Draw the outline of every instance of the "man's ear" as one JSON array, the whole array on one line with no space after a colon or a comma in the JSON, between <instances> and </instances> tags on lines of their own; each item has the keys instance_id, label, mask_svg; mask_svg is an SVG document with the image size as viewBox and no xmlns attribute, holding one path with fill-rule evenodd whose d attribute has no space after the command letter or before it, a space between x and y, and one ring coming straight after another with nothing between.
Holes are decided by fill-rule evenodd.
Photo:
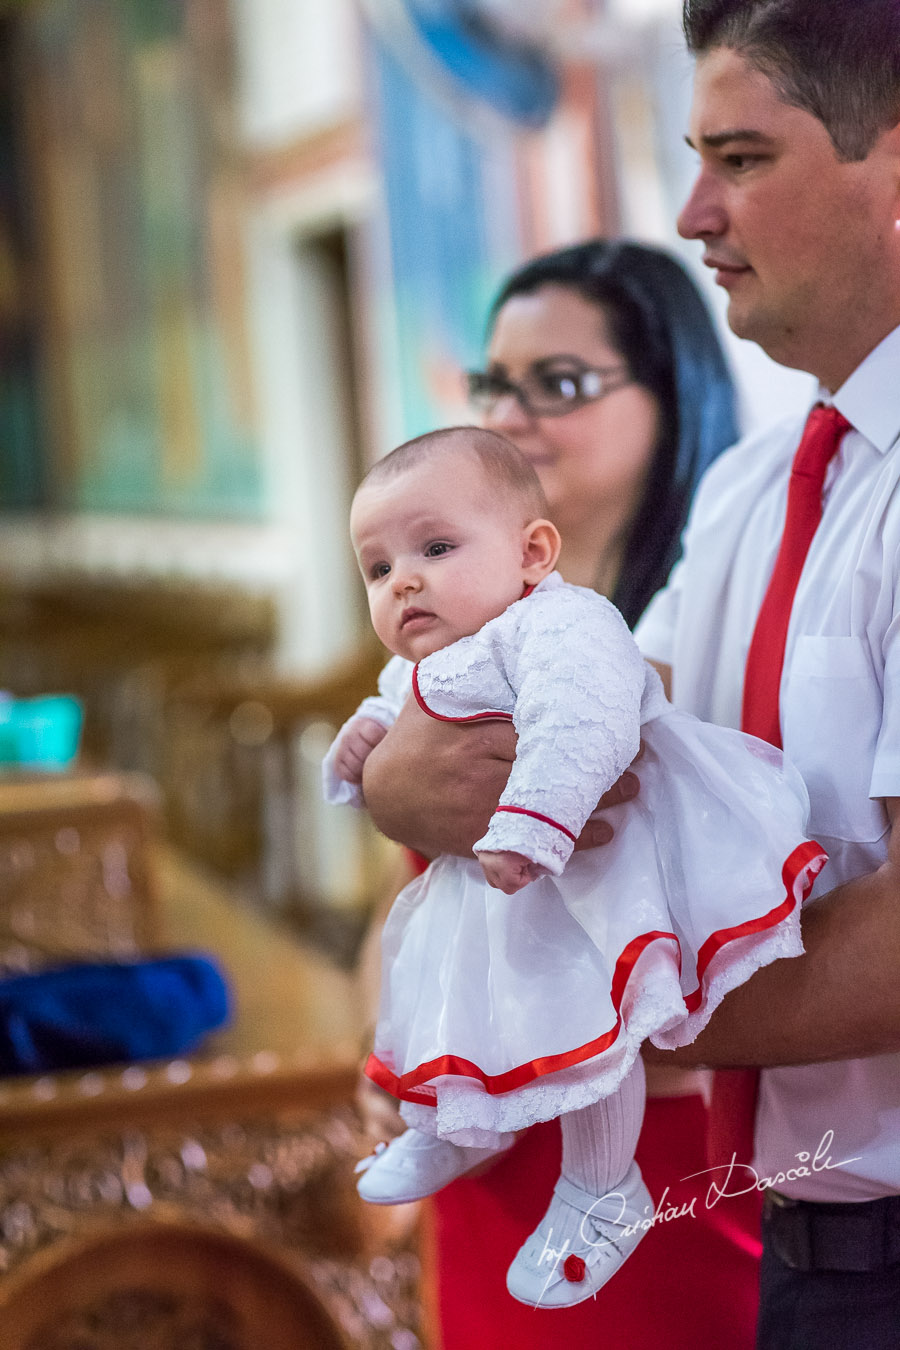
<instances>
[{"instance_id":1,"label":"man's ear","mask_svg":"<svg viewBox=\"0 0 900 1350\"><path fill-rule=\"evenodd\" d=\"M559 531L548 519L539 518L531 522L524 528L522 537L523 559L523 578L527 584L535 585L552 571L558 558L561 546Z\"/></svg>"},{"instance_id":2,"label":"man's ear","mask_svg":"<svg viewBox=\"0 0 900 1350\"><path fill-rule=\"evenodd\" d=\"M883 132L874 148L883 160L887 160L894 191L894 213L895 225L900 230L900 123Z\"/></svg>"}]
</instances>

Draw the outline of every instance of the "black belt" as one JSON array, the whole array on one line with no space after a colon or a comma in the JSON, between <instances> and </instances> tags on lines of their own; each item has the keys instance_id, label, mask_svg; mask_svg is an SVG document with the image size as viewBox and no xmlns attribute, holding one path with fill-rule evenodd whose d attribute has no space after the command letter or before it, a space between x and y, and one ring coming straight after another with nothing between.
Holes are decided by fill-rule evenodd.
<instances>
[{"instance_id":1,"label":"black belt","mask_svg":"<svg viewBox=\"0 0 900 1350\"><path fill-rule=\"evenodd\" d=\"M896 1195L860 1203L824 1203L793 1200L769 1189L765 1194L763 1213L764 1231L774 1251L787 1266L802 1271L829 1270L851 1272L871 1272L885 1269L900 1262L900 1196Z\"/></svg>"}]
</instances>

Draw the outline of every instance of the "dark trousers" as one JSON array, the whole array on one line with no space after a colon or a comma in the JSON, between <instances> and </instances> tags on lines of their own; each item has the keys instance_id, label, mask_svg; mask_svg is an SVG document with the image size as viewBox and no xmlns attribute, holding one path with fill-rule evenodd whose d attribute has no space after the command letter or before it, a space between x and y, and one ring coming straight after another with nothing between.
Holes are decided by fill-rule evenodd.
<instances>
[{"instance_id":1,"label":"dark trousers","mask_svg":"<svg viewBox=\"0 0 900 1350\"><path fill-rule=\"evenodd\" d=\"M900 1261L889 1262L874 1270L795 1269L778 1253L779 1241L769 1216L763 1216L764 1250L761 1271L761 1297L756 1350L900 1350Z\"/></svg>"}]
</instances>

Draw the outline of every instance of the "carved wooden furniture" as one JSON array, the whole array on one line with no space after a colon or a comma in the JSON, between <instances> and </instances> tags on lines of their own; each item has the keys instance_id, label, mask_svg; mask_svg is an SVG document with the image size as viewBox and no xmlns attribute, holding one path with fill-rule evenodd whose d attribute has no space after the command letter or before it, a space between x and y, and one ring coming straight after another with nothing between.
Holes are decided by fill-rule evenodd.
<instances>
[{"instance_id":1,"label":"carved wooden furniture","mask_svg":"<svg viewBox=\"0 0 900 1350\"><path fill-rule=\"evenodd\" d=\"M156 775L162 698L171 683L194 671L264 659L273 647L275 635L274 603L233 586L177 579L112 579L59 575L11 585L0 580L0 685L22 696L63 691L77 694L86 705L85 744L90 754L100 763L145 770Z\"/></svg>"},{"instance_id":2,"label":"carved wooden furniture","mask_svg":"<svg viewBox=\"0 0 900 1350\"><path fill-rule=\"evenodd\" d=\"M69 1244L69 1250L53 1253L42 1269L20 1282L13 1277L3 1300L3 1343L7 1350L164 1350L234 1350L259 1345L269 1350L294 1350L303 1345L320 1350L347 1350L350 1345L318 1298L290 1266L243 1239L177 1223L135 1224L131 1231L102 1235L91 1242Z\"/></svg>"},{"instance_id":3,"label":"carved wooden furniture","mask_svg":"<svg viewBox=\"0 0 900 1350\"><path fill-rule=\"evenodd\" d=\"M214 951L230 976L235 995L236 1019L200 1054L150 1066L136 1065L0 1082L0 1345L10 1350L290 1350L360 1347L375 1350L417 1350L421 1342L417 1255L401 1211L365 1208L354 1193L352 1165L366 1150L351 1104L358 1070L359 1017L353 981L254 914L224 901L221 892L169 852L159 857L162 932L173 947Z\"/></svg>"},{"instance_id":4,"label":"carved wooden furniture","mask_svg":"<svg viewBox=\"0 0 900 1350\"><path fill-rule=\"evenodd\" d=\"M287 678L257 670L235 678L220 671L186 680L171 690L166 705L165 755L160 771L165 790L167 829L172 840L266 904L308 925L327 905L314 864L322 830L328 830L332 811L323 819L318 760L332 734L374 687L385 658L385 650L373 642L320 678ZM369 906L384 886L385 849L366 819L357 818L353 846L360 859L353 878L342 881L343 915L360 929ZM298 825L307 827L299 838Z\"/></svg>"},{"instance_id":5,"label":"carved wooden furniture","mask_svg":"<svg viewBox=\"0 0 900 1350\"><path fill-rule=\"evenodd\" d=\"M322 808L315 759L329 735L373 687L386 654L373 642L319 679L278 677L270 659L276 639L273 601L227 586L197 581L68 579L48 577L11 587L0 578L0 685L22 696L63 691L77 694L85 704L84 743L88 759L95 764L148 773L159 785L167 836L254 901L295 917L350 959L384 874L384 848L366 821L335 825Z\"/></svg>"},{"instance_id":6,"label":"carved wooden furniture","mask_svg":"<svg viewBox=\"0 0 900 1350\"><path fill-rule=\"evenodd\" d=\"M149 844L158 798L152 783L140 775L0 775L0 974L21 973L72 960L133 958L152 946L158 934L158 903Z\"/></svg>"}]
</instances>

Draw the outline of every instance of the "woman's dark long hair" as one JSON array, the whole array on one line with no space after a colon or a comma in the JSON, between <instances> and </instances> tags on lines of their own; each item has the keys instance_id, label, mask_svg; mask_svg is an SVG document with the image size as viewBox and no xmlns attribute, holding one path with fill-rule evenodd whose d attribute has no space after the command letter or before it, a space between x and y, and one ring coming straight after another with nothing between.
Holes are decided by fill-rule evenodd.
<instances>
[{"instance_id":1,"label":"woman's dark long hair","mask_svg":"<svg viewBox=\"0 0 900 1350\"><path fill-rule=\"evenodd\" d=\"M612 600L633 627L652 596L664 583L680 551L680 536L698 479L718 454L737 439L734 387L710 315L693 281L674 258L657 248L631 242L596 239L541 256L517 269L504 283L490 310L490 328L504 304L515 295L529 294L548 284L565 286L603 310L612 339L636 381L656 397L660 411L660 432L644 495L629 529L620 574Z\"/></svg>"}]
</instances>

